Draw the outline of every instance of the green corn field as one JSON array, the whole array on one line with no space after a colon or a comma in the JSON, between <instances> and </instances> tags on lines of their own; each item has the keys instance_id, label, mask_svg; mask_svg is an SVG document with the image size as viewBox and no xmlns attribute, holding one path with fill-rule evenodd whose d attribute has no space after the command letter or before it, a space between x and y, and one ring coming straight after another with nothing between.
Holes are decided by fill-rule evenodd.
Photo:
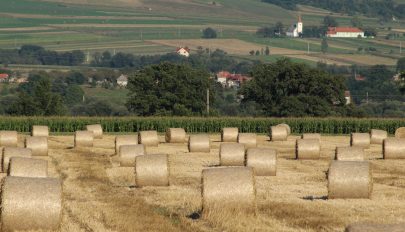
<instances>
[{"instance_id":1,"label":"green corn field","mask_svg":"<svg viewBox=\"0 0 405 232\"><path fill-rule=\"evenodd\" d=\"M201 117L0 117L0 130L15 130L19 132L30 132L33 125L45 125L49 126L51 132L57 133L66 132L72 132L85 129L85 126L89 124L101 124L105 132L125 133L136 132L143 130L156 130L163 133L167 128L183 128L189 133L219 133L223 127L238 127L241 132L259 133L263 134L268 132L269 127L281 123L287 123L291 128L293 134L310 133L337 134L349 134L352 132L368 132L372 129L380 129L388 131L388 133L393 134L397 127L405 127L405 119L380 119L374 118L366 119L344 118L253 118L231 117L209 117L205 118Z\"/></svg>"}]
</instances>

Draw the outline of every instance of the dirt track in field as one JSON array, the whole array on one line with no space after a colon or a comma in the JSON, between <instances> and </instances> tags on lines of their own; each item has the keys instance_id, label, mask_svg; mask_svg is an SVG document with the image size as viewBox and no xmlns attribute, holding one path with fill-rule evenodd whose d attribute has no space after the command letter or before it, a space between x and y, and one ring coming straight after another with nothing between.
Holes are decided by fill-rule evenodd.
<instances>
[{"instance_id":1,"label":"dirt track in field","mask_svg":"<svg viewBox=\"0 0 405 232\"><path fill-rule=\"evenodd\" d=\"M326 172L336 147L349 145L349 136L326 136L322 137L321 159L313 161L299 161L293 159L296 136L290 136L286 142L269 142L267 136L258 136L258 147L274 147L278 152L278 168L276 177L256 177L258 213L256 218L244 215L225 215L221 218L201 218L194 220L188 217L194 213L199 213L201 209L201 172L203 168L220 164L218 153L220 142L220 135L211 135L212 148L210 153L188 153L186 144L164 144L164 137L160 136L161 144L156 148L147 148L147 153L165 153L169 155L170 175L171 187L155 187L135 188L133 182L133 168L120 168L115 161L114 152L114 136L108 135L101 140L96 140L93 148L73 148L73 136L51 136L49 140L50 151L48 156L51 176L60 176L63 181L63 217L60 231L254 231L342 231L346 225L355 222L396 223L405 221L405 172L403 168L405 160L382 160L382 145L372 145L366 152L366 157L372 164L374 184L372 199L348 200L327 200Z\"/></svg>"}]
</instances>

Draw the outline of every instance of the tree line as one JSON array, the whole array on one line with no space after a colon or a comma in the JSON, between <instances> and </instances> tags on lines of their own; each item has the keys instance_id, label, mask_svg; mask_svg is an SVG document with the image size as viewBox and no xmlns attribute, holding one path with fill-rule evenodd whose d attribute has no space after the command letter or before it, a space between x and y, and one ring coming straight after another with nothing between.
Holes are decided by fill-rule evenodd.
<instances>
[{"instance_id":1,"label":"tree line","mask_svg":"<svg viewBox=\"0 0 405 232\"><path fill-rule=\"evenodd\" d=\"M9 64L22 64L45 65L54 65L71 66L75 66L83 64L85 60L85 54L81 51L77 50L69 52L59 52L47 50L41 46L33 45L24 45L18 49L0 49L0 64L6 65Z\"/></svg>"}]
</instances>

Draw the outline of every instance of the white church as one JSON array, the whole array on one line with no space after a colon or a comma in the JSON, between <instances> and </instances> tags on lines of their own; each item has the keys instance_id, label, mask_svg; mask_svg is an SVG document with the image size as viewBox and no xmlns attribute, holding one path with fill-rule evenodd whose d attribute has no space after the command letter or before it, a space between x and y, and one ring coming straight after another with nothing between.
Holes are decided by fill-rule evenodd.
<instances>
[{"instance_id":1,"label":"white church","mask_svg":"<svg viewBox=\"0 0 405 232\"><path fill-rule=\"evenodd\" d=\"M303 32L303 23L300 15L298 18L298 22L295 24L291 25L289 29L286 31L286 35L289 37L293 37L296 38L301 36Z\"/></svg>"}]
</instances>

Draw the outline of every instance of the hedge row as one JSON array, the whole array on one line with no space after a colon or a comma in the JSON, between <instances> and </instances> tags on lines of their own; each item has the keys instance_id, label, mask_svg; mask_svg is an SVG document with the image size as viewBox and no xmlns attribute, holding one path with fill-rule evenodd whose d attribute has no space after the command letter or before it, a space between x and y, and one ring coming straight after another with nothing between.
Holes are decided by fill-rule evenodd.
<instances>
[{"instance_id":1,"label":"hedge row","mask_svg":"<svg viewBox=\"0 0 405 232\"><path fill-rule=\"evenodd\" d=\"M229 117L202 118L196 117L0 117L0 130L16 130L20 132L30 132L33 125L49 125L51 132L71 132L84 129L85 125L101 123L105 132L135 132L143 130L156 130L163 133L167 128L176 127L185 128L188 133L199 133L203 132L214 133L220 132L222 127L238 127L241 132L267 133L269 127L281 123L286 123L290 125L293 133L298 134L308 132L314 132L328 134L348 134L352 132L368 132L372 129L382 129L387 131L391 134L395 133L396 128L405 126L405 119L378 119L374 118L366 119L344 118L251 118Z\"/></svg>"}]
</instances>

